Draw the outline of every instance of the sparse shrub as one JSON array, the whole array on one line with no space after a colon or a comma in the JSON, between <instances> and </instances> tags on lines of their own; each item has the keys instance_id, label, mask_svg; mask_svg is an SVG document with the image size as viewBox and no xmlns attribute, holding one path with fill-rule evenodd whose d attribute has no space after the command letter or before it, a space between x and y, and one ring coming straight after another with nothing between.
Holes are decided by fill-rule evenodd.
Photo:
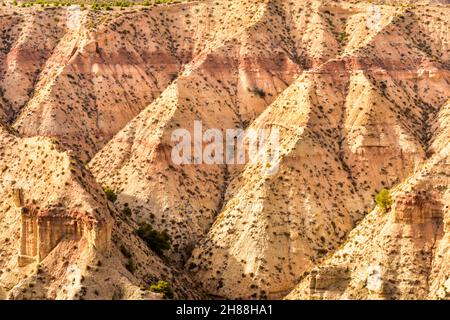
<instances>
[{"instance_id":1,"label":"sparse shrub","mask_svg":"<svg viewBox=\"0 0 450 320\"><path fill-rule=\"evenodd\" d=\"M174 295L174 293L171 284L168 282L163 280L159 280L158 282L149 286L149 290L153 292L159 293L163 294L163 298L168 299L173 299Z\"/></svg>"},{"instance_id":2,"label":"sparse shrub","mask_svg":"<svg viewBox=\"0 0 450 320\"><path fill-rule=\"evenodd\" d=\"M384 188L377 194L376 198L376 202L379 207L385 212L390 209L391 206L393 202L393 200L389 190Z\"/></svg>"},{"instance_id":3,"label":"sparse shrub","mask_svg":"<svg viewBox=\"0 0 450 320\"><path fill-rule=\"evenodd\" d=\"M169 234L165 231L160 232L154 229L151 225L147 223L142 223L136 232L139 237L143 239L152 250L160 256L164 250L170 249L171 245L171 240Z\"/></svg>"},{"instance_id":4,"label":"sparse shrub","mask_svg":"<svg viewBox=\"0 0 450 320\"><path fill-rule=\"evenodd\" d=\"M95 2L91 4L91 9L94 10L98 10L102 7L98 4L100 3Z\"/></svg>"},{"instance_id":5,"label":"sparse shrub","mask_svg":"<svg viewBox=\"0 0 450 320\"><path fill-rule=\"evenodd\" d=\"M107 199L112 202L115 202L117 200L117 196L114 192L110 187L104 187L103 190L106 195Z\"/></svg>"},{"instance_id":6,"label":"sparse shrub","mask_svg":"<svg viewBox=\"0 0 450 320\"><path fill-rule=\"evenodd\" d=\"M128 271L133 274L136 270L136 266L132 258L129 258L125 266Z\"/></svg>"},{"instance_id":7,"label":"sparse shrub","mask_svg":"<svg viewBox=\"0 0 450 320\"><path fill-rule=\"evenodd\" d=\"M255 94L261 98L265 98L266 94L266 92L262 89L258 87L253 87L255 88L249 88L249 91Z\"/></svg>"},{"instance_id":8,"label":"sparse shrub","mask_svg":"<svg viewBox=\"0 0 450 320\"><path fill-rule=\"evenodd\" d=\"M125 216L130 217L132 216L132 212L131 208L128 207L130 206L125 205L122 211L122 212Z\"/></svg>"},{"instance_id":9,"label":"sparse shrub","mask_svg":"<svg viewBox=\"0 0 450 320\"><path fill-rule=\"evenodd\" d=\"M120 250L121 252L124 256L125 257L129 259L132 257L131 253L128 248L123 245L121 245Z\"/></svg>"},{"instance_id":10,"label":"sparse shrub","mask_svg":"<svg viewBox=\"0 0 450 320\"><path fill-rule=\"evenodd\" d=\"M338 35L338 39L340 43L342 43L346 41L348 37L348 34L345 32L340 32Z\"/></svg>"}]
</instances>

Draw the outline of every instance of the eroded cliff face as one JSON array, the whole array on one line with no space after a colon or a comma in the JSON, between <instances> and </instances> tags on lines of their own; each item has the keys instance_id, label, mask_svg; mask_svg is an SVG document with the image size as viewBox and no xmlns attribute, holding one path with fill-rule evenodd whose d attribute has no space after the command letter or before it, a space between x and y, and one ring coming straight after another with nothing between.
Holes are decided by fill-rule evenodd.
<instances>
[{"instance_id":1,"label":"eroded cliff face","mask_svg":"<svg viewBox=\"0 0 450 320\"><path fill-rule=\"evenodd\" d=\"M0 119L1 125L0 254L0 298L156 298L160 297L142 289L157 278L172 281L176 297L263 298L379 298L387 299L449 298L448 256L448 150L449 136L450 48L448 7L434 2L407 4L370 4L358 1L286 1L282 0L208 1L159 6L130 8L108 12L62 8L0 8ZM239 129L248 134L254 130L271 128L279 130L278 172L268 176L260 163L178 165L172 159L174 129L184 129L194 137L194 121L202 121L202 133L210 129ZM134 232L142 221L171 234L172 248L160 258ZM387 213L375 208L374 197L382 187L391 188L395 202ZM103 186L111 187L119 197L113 204L104 197ZM129 217L123 213L125 207L131 209Z\"/></svg>"},{"instance_id":2,"label":"eroded cliff face","mask_svg":"<svg viewBox=\"0 0 450 320\"><path fill-rule=\"evenodd\" d=\"M84 173L81 164L67 152L61 149L58 144L48 138L33 138L23 139L1 126L0 131L2 161L1 166L2 176L0 192L2 196L1 205L2 211L1 228L3 236L1 259L2 270L1 277L2 287L11 290L19 281L27 278L38 263L44 262L55 248L71 241L74 251L78 243L82 243L86 250L94 250L106 254L110 251L112 219L108 211L98 205L98 201L105 203L103 194L94 181Z\"/></svg>"},{"instance_id":3,"label":"eroded cliff face","mask_svg":"<svg viewBox=\"0 0 450 320\"><path fill-rule=\"evenodd\" d=\"M185 290L180 288L191 282L177 271L169 268L153 253L148 250L129 225L123 226L123 218L107 200L101 188L72 152L65 151L57 141L42 137L30 138L20 138L12 131L1 125L0 130L0 152L2 159L0 169L2 176L0 187L0 206L2 214L0 222L0 229L2 234L0 260L0 282L2 290L2 298L17 299L93 299L160 298L160 295L141 290L146 276L170 278L176 284L180 278L178 297L195 297L194 286ZM134 264L147 264L132 276L125 268L126 261L121 252L125 246L132 252Z\"/></svg>"},{"instance_id":4,"label":"eroded cliff face","mask_svg":"<svg viewBox=\"0 0 450 320\"><path fill-rule=\"evenodd\" d=\"M72 240L78 241L83 239L92 247L102 252L106 252L111 244L111 225L107 223L101 225L96 221L92 219L83 219L82 215L72 213L60 208L42 210L41 208L33 206L24 206L20 208L21 222L20 247L18 259L18 265L23 266L33 262L40 262L46 258L49 254L61 241Z\"/></svg>"},{"instance_id":5,"label":"eroded cliff face","mask_svg":"<svg viewBox=\"0 0 450 320\"><path fill-rule=\"evenodd\" d=\"M435 156L430 162L434 162L431 169L420 171L412 177L415 181L410 184L401 184L395 191L396 200L391 210L385 213L380 210L374 210L350 234L344 246L338 250L317 267L316 266L287 297L293 299L449 299L448 280L450 276L448 269L449 214L448 203L448 156L438 160Z\"/></svg>"},{"instance_id":6,"label":"eroded cliff face","mask_svg":"<svg viewBox=\"0 0 450 320\"><path fill-rule=\"evenodd\" d=\"M449 299L449 293L449 227L449 146L448 139L450 132L447 123L448 101L439 112L442 117L437 117L430 123L433 130L433 155L423 163L421 167L393 189L394 203L387 213L378 208L369 213L355 229L351 231L344 245L330 255L321 263L313 269L286 298L293 299ZM316 286L317 279L328 279L322 285Z\"/></svg>"}]
</instances>

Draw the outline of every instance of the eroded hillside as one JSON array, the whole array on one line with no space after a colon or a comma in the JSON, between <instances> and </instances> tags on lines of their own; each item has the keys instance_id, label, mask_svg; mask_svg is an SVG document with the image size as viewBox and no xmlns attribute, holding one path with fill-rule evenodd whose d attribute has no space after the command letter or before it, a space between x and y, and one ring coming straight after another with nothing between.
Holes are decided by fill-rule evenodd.
<instances>
[{"instance_id":1,"label":"eroded hillside","mask_svg":"<svg viewBox=\"0 0 450 320\"><path fill-rule=\"evenodd\" d=\"M438 2L373 4L361 1L209 0L157 6L133 6L109 11L72 7L0 7L0 178L0 298L160 298L146 288L160 278L171 282L176 298L334 298L449 298L449 184L450 14L448 5ZM171 153L176 144L171 135L178 128L194 134L194 121L202 122L202 129L240 129L247 133L264 128L279 129L278 172L267 176L260 163L230 164L175 164ZM143 222L170 234L171 248L163 253L151 250L135 232ZM391 188L394 205L384 213L373 201L381 188ZM108 200L103 189L108 186L118 198Z\"/></svg>"}]
</instances>

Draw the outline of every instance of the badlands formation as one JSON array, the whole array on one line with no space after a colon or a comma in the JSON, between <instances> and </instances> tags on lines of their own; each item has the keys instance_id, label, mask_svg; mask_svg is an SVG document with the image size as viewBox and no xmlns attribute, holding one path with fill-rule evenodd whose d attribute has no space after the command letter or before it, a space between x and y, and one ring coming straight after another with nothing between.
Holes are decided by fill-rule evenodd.
<instances>
[{"instance_id":1,"label":"badlands formation","mask_svg":"<svg viewBox=\"0 0 450 320\"><path fill-rule=\"evenodd\" d=\"M450 32L450 8L446 1L208 0L103 10L62 6L16 6L4 0L0 11L0 299L159 299L165 296L151 286L161 280L171 285L173 298L322 299L450 299ZM195 121L202 121L203 129L279 129L279 169L274 175L265 175L259 163L231 164L177 164L172 161L173 131L182 128L192 132ZM161 251L149 246L138 231L143 222L170 236L170 249ZM384 188L389 189L393 204L385 209L376 205L375 196Z\"/></svg>"}]
</instances>

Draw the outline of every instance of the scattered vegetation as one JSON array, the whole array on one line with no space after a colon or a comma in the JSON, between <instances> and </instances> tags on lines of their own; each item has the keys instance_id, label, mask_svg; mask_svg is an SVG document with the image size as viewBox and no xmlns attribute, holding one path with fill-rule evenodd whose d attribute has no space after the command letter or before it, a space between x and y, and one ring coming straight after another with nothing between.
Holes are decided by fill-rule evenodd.
<instances>
[{"instance_id":1,"label":"scattered vegetation","mask_svg":"<svg viewBox=\"0 0 450 320\"><path fill-rule=\"evenodd\" d=\"M136 233L139 237L143 239L152 250L159 255L160 255L166 250L170 249L171 245L171 240L169 234L165 230L161 232L154 230L152 226L146 223L141 224Z\"/></svg>"},{"instance_id":2,"label":"scattered vegetation","mask_svg":"<svg viewBox=\"0 0 450 320\"><path fill-rule=\"evenodd\" d=\"M11 3L15 6L26 7L31 7L35 5L39 5L42 7L46 7L50 6L59 7L65 6L78 5L83 8L84 8L86 4L90 4L92 10L106 10L108 11L113 10L113 7L121 8L121 9L134 6L146 6L164 4L177 3L184 2L181 0L154 0L156 1L145 0L141 2L123 1L103 1L99 2L95 0L96 1L85 1L68 0L64 1L56 0L42 0L23 2L19 3L15 0ZM5 3L2 4L5 5Z\"/></svg>"},{"instance_id":3,"label":"scattered vegetation","mask_svg":"<svg viewBox=\"0 0 450 320\"><path fill-rule=\"evenodd\" d=\"M163 294L163 298L168 299L173 299L174 295L174 293L171 284L168 282L163 280L159 280L158 282L153 284L149 286L149 291L150 291Z\"/></svg>"},{"instance_id":4,"label":"scattered vegetation","mask_svg":"<svg viewBox=\"0 0 450 320\"><path fill-rule=\"evenodd\" d=\"M121 244L120 250L121 252L124 256L125 257L129 259L133 256L132 255L128 248L126 246L122 245Z\"/></svg>"}]
</instances>

